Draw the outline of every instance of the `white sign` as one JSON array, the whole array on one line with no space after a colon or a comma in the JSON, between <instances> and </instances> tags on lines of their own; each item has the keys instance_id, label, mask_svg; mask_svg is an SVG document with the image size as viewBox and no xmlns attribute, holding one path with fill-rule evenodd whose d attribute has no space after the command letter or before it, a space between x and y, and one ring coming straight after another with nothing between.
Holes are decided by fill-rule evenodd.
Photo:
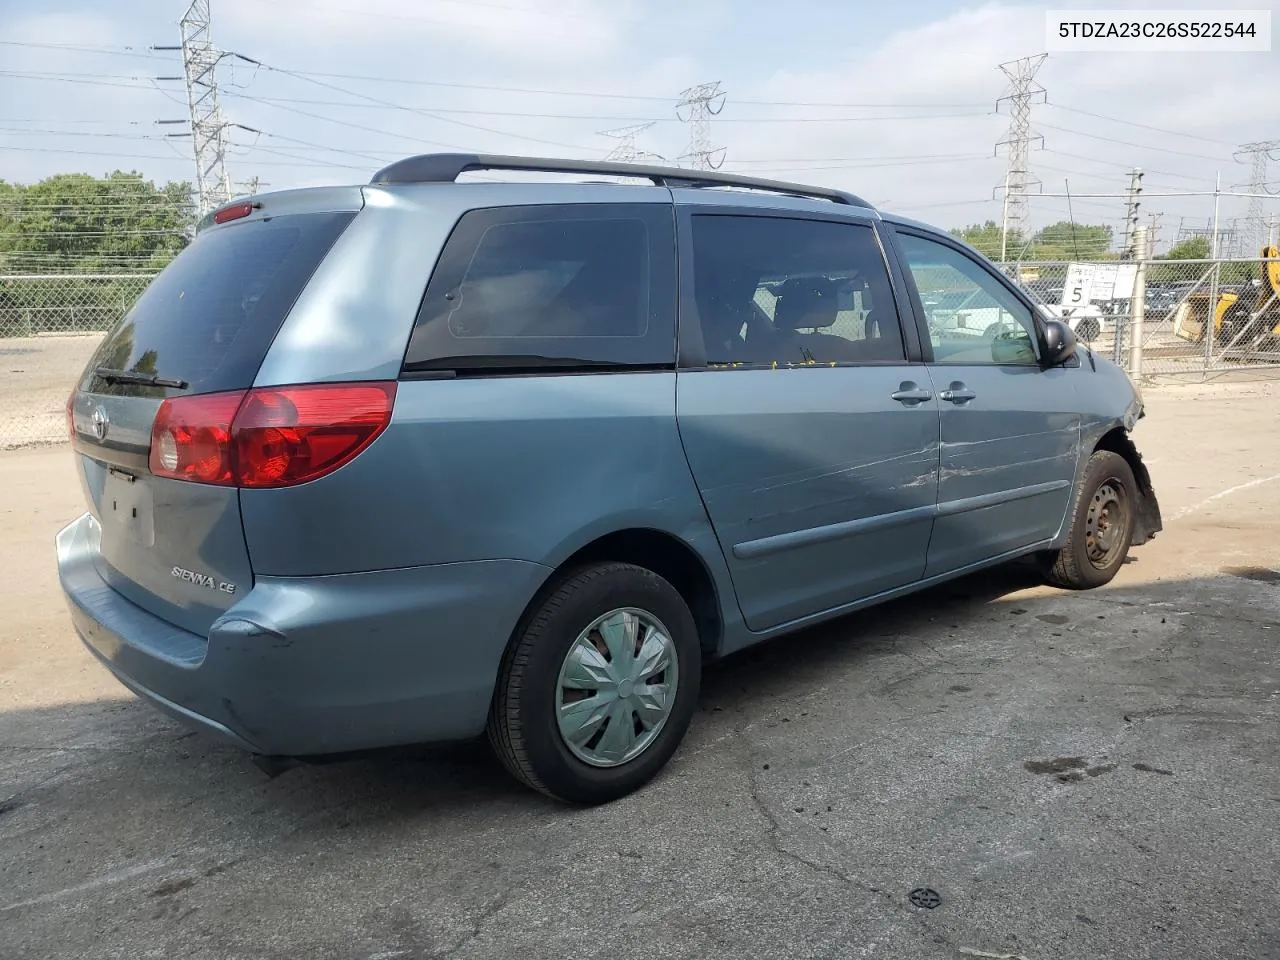
<instances>
[{"instance_id":1,"label":"white sign","mask_svg":"<svg viewBox=\"0 0 1280 960\"><path fill-rule=\"evenodd\" d=\"M1091 302L1094 275L1093 264L1079 263L1071 263L1068 267L1061 298L1061 307L1077 307L1085 305Z\"/></svg>"},{"instance_id":2,"label":"white sign","mask_svg":"<svg viewBox=\"0 0 1280 960\"><path fill-rule=\"evenodd\" d=\"M1094 265L1096 269L1093 290L1094 300L1126 300L1131 299L1137 272L1137 265L1132 263L1101 263Z\"/></svg>"},{"instance_id":3,"label":"white sign","mask_svg":"<svg viewBox=\"0 0 1280 960\"><path fill-rule=\"evenodd\" d=\"M1122 263L1091 262L1069 264L1060 305L1067 307L1082 306L1091 302L1100 302L1118 299L1126 300L1131 298L1137 270L1136 264Z\"/></svg>"}]
</instances>

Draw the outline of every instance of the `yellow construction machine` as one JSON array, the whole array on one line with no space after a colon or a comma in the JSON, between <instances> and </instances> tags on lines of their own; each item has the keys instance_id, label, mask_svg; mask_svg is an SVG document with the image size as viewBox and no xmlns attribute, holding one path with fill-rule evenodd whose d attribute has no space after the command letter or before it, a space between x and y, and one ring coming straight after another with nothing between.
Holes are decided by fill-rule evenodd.
<instances>
[{"instance_id":1,"label":"yellow construction machine","mask_svg":"<svg viewBox=\"0 0 1280 960\"><path fill-rule=\"evenodd\" d=\"M1260 264L1260 275L1241 287L1219 290L1217 303L1213 313L1213 327L1216 341L1223 346L1247 350L1265 350L1280 349L1280 247L1269 245L1260 252L1265 261ZM1175 321L1175 331L1181 339L1203 342L1209 311L1210 293L1206 290L1197 290L1187 296L1178 309Z\"/></svg>"}]
</instances>

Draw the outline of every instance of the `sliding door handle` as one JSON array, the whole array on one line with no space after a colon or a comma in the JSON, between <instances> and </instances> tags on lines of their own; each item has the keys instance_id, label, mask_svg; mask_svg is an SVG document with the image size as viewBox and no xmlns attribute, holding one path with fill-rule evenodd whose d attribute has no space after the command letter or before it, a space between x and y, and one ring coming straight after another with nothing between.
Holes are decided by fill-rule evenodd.
<instances>
[{"instance_id":1,"label":"sliding door handle","mask_svg":"<svg viewBox=\"0 0 1280 960\"><path fill-rule=\"evenodd\" d=\"M890 398L907 405L913 405L930 400L933 396L931 391L920 387L914 383L908 381L901 384L898 390L890 394Z\"/></svg>"},{"instance_id":2,"label":"sliding door handle","mask_svg":"<svg viewBox=\"0 0 1280 960\"><path fill-rule=\"evenodd\" d=\"M939 398L944 401L950 402L954 404L963 404L976 398L977 394L961 382L952 382L948 388L939 392Z\"/></svg>"}]
</instances>

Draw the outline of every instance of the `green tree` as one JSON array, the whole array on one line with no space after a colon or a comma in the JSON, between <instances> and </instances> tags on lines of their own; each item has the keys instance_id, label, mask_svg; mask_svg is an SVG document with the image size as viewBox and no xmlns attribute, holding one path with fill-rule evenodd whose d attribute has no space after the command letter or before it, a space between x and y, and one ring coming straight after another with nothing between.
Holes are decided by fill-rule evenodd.
<instances>
[{"instance_id":1,"label":"green tree","mask_svg":"<svg viewBox=\"0 0 1280 960\"><path fill-rule=\"evenodd\" d=\"M7 279L0 284L0 336L27 335L45 330L106 330L133 304L147 275L161 270L189 242L196 219L188 183L172 182L159 186L135 173L116 171L102 178L81 174L59 174L29 186L0 181L0 275L138 273L141 279L68 279L55 282Z\"/></svg>"},{"instance_id":2,"label":"green tree","mask_svg":"<svg viewBox=\"0 0 1280 960\"><path fill-rule=\"evenodd\" d=\"M1029 260L1052 261L1068 261L1075 259L1068 248L1056 245L1033 242L1027 249L1023 259ZM1088 259L1083 256L1079 259Z\"/></svg>"},{"instance_id":3,"label":"green tree","mask_svg":"<svg viewBox=\"0 0 1280 960\"><path fill-rule=\"evenodd\" d=\"M1060 221L1044 227L1033 235L1029 259L1049 260L1056 259L1081 260L1094 260L1106 258L1113 238L1113 228L1104 224L1088 224Z\"/></svg>"},{"instance_id":4,"label":"green tree","mask_svg":"<svg viewBox=\"0 0 1280 960\"><path fill-rule=\"evenodd\" d=\"M52 269L62 273L98 272L129 267L155 270L164 266L188 243L195 220L189 183L173 182L159 186L135 173L116 171L102 178L81 174L60 174L28 186L0 183L0 272L46 272Z\"/></svg>"},{"instance_id":5,"label":"green tree","mask_svg":"<svg viewBox=\"0 0 1280 960\"><path fill-rule=\"evenodd\" d=\"M984 223L971 225L951 230L951 234L969 244L989 258L995 260L1000 260L1002 245L1006 245L1006 257L1011 258L1016 257L1021 250L1024 242L1021 234L1016 231L1010 231L1007 238L1007 244L1002 234L1002 225L990 219Z\"/></svg>"},{"instance_id":6,"label":"green tree","mask_svg":"<svg viewBox=\"0 0 1280 960\"><path fill-rule=\"evenodd\" d=\"M1148 271L1148 279L1157 282L1200 282L1207 290L1211 281L1209 274L1212 268L1209 263L1171 263L1167 265L1162 263L1151 267ZM1178 242L1162 257L1156 259L1164 261L1207 261L1212 257L1211 242L1208 237L1196 235ZM1247 282L1260 275L1259 265L1255 262L1241 261L1220 261L1217 276L1219 285L1235 285Z\"/></svg>"},{"instance_id":7,"label":"green tree","mask_svg":"<svg viewBox=\"0 0 1280 960\"><path fill-rule=\"evenodd\" d=\"M1208 237L1202 236L1192 236L1174 244L1162 259L1175 260L1201 260L1208 259L1211 255L1211 245Z\"/></svg>"}]
</instances>

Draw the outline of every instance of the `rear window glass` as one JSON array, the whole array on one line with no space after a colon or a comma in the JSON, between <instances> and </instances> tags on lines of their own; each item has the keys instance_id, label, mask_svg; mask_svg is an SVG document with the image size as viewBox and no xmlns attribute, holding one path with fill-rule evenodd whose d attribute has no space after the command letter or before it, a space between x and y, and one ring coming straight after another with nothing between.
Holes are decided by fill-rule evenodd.
<instances>
[{"instance_id":1,"label":"rear window glass","mask_svg":"<svg viewBox=\"0 0 1280 960\"><path fill-rule=\"evenodd\" d=\"M427 290L406 357L406 370L452 369L462 373L625 366L635 368L675 364L675 253L671 209L665 205L607 204L474 210L462 218L449 240Z\"/></svg>"},{"instance_id":2,"label":"rear window glass","mask_svg":"<svg viewBox=\"0 0 1280 960\"><path fill-rule=\"evenodd\" d=\"M289 215L204 231L152 282L120 324L104 340L88 366L89 390L112 394L157 394L156 387L106 383L91 373L95 367L141 372L188 382L190 394L249 388L283 321L319 263L355 213L348 212Z\"/></svg>"}]
</instances>

